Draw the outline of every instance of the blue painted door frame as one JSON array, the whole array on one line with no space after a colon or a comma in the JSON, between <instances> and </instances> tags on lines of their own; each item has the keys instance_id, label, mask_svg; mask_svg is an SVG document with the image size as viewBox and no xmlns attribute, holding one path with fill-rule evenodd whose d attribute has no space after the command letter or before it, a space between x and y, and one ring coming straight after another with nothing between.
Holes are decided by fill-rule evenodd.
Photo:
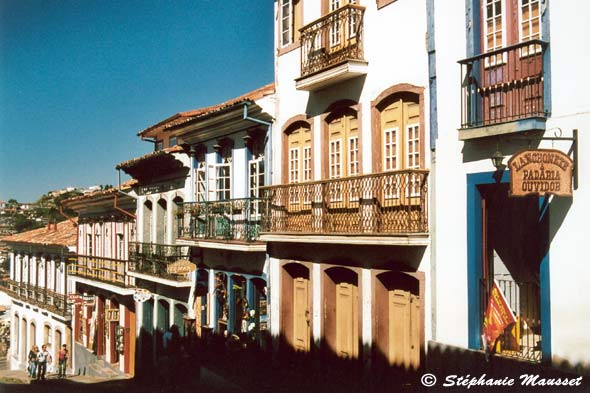
<instances>
[{"instance_id":1,"label":"blue painted door frame","mask_svg":"<svg viewBox=\"0 0 590 393\"><path fill-rule=\"evenodd\" d=\"M479 294L479 285L482 273L482 198L477 186L488 184L509 183L509 171L504 171L498 182L495 172L467 174L467 250L468 314L468 345L470 349L480 349L481 345L482 324L481 317L482 313ZM548 362L551 358L551 326L550 303L549 246L541 261L540 270L541 310L541 319L542 353L543 361ZM548 200L541 197L539 203L540 210L539 221L545 221L548 230L549 211Z\"/></svg>"}]
</instances>

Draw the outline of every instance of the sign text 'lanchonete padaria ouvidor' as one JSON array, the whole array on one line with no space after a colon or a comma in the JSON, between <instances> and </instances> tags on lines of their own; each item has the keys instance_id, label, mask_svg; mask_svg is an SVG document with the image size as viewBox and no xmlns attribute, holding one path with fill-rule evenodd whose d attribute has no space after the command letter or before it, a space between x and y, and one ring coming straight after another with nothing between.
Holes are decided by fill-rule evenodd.
<instances>
[{"instance_id":1,"label":"sign text 'lanchonete padaria ouvidor'","mask_svg":"<svg viewBox=\"0 0 590 393\"><path fill-rule=\"evenodd\" d=\"M559 150L545 149L538 149L534 150L526 150L516 153L508 162L508 166L511 174L510 189L512 196L523 196L531 194L536 194L543 196L547 194L551 194L561 196L572 196L572 174L574 165L572 159L567 155Z\"/></svg>"}]
</instances>

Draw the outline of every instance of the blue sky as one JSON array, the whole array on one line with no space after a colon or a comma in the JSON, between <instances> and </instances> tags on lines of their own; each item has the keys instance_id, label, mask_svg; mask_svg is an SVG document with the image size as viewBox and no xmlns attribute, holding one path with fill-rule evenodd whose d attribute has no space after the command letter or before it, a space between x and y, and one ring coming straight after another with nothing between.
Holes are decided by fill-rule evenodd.
<instances>
[{"instance_id":1,"label":"blue sky","mask_svg":"<svg viewBox=\"0 0 590 393\"><path fill-rule=\"evenodd\" d=\"M14 198L22 202L32 202L47 191L65 187L117 183L115 164L149 152L154 145L138 140L137 132L178 112L215 104L257 88L273 81L273 2L261 0L195 0L191 1L123 0L0 0L0 200Z\"/></svg>"}]
</instances>

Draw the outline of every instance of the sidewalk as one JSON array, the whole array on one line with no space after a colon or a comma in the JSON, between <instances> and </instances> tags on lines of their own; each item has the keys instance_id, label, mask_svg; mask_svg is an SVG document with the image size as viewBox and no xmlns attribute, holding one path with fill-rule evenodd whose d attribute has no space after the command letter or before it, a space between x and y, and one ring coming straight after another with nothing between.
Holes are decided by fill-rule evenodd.
<instances>
[{"instance_id":1,"label":"sidewalk","mask_svg":"<svg viewBox=\"0 0 590 393\"><path fill-rule=\"evenodd\" d=\"M172 391L172 387L162 386L150 386L140 385L137 380L126 378L110 379L79 375L70 375L63 379L58 379L55 374L49 375L46 381L32 381L27 372L22 370L2 370L0 374L0 393L25 392L31 392L38 391L47 392L49 387L52 393L63 392L75 392L82 391L86 393L97 392L107 392L111 393L124 392L140 392L161 393ZM243 389L208 369L201 367L201 380L188 376L181 381L174 392L213 392L246 393Z\"/></svg>"}]
</instances>

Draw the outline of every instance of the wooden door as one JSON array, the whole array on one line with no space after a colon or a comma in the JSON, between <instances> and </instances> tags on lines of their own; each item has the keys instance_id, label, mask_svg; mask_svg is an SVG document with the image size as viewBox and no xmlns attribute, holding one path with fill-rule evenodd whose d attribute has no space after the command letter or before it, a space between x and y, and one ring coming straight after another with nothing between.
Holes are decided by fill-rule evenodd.
<instances>
[{"instance_id":1,"label":"wooden door","mask_svg":"<svg viewBox=\"0 0 590 393\"><path fill-rule=\"evenodd\" d=\"M347 283L341 283L336 285L336 348L338 356L353 359L358 357L358 334L357 289L355 285Z\"/></svg>"},{"instance_id":2,"label":"wooden door","mask_svg":"<svg viewBox=\"0 0 590 393\"><path fill-rule=\"evenodd\" d=\"M294 279L294 341L294 348L298 351L309 351L310 347L310 318L311 316L308 307L309 285L309 280L304 278L299 277Z\"/></svg>"},{"instance_id":3,"label":"wooden door","mask_svg":"<svg viewBox=\"0 0 590 393\"><path fill-rule=\"evenodd\" d=\"M420 312L419 297L403 290L391 290L389 294L389 360L392 365L415 369L418 368L420 360Z\"/></svg>"}]
</instances>

